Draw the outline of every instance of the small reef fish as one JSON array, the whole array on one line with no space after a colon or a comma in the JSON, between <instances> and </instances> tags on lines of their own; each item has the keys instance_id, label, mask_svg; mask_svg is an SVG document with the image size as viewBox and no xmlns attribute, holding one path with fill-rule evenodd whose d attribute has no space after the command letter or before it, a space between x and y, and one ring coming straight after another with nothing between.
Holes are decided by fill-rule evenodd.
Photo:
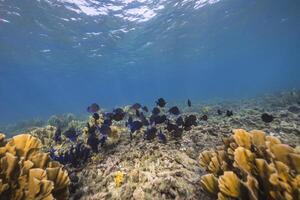
<instances>
[{"instance_id":1,"label":"small reef fish","mask_svg":"<svg viewBox=\"0 0 300 200\"><path fill-rule=\"evenodd\" d=\"M140 117L140 119L144 126L146 126L150 125L149 121L145 116L143 113L144 112L141 112Z\"/></svg>"},{"instance_id":2,"label":"small reef fish","mask_svg":"<svg viewBox=\"0 0 300 200\"><path fill-rule=\"evenodd\" d=\"M233 111L227 110L226 112L226 116L229 117L233 116Z\"/></svg>"},{"instance_id":3,"label":"small reef fish","mask_svg":"<svg viewBox=\"0 0 300 200\"><path fill-rule=\"evenodd\" d=\"M54 141L57 142L61 142L62 141L61 134L61 129L58 127L55 132L54 137Z\"/></svg>"},{"instance_id":4,"label":"small reef fish","mask_svg":"<svg viewBox=\"0 0 300 200\"><path fill-rule=\"evenodd\" d=\"M143 127L143 123L140 121L131 121L133 122L129 123L129 128L130 126L131 133L135 133L134 132L139 130Z\"/></svg>"},{"instance_id":5,"label":"small reef fish","mask_svg":"<svg viewBox=\"0 0 300 200\"><path fill-rule=\"evenodd\" d=\"M179 126L183 126L184 125L184 121L182 116L181 116L177 118L176 121L176 125Z\"/></svg>"},{"instance_id":6,"label":"small reef fish","mask_svg":"<svg viewBox=\"0 0 300 200\"><path fill-rule=\"evenodd\" d=\"M100 106L98 104L95 103L91 104L91 105L87 107L87 112L91 113L95 113L99 111L100 110Z\"/></svg>"},{"instance_id":7,"label":"small reef fish","mask_svg":"<svg viewBox=\"0 0 300 200\"><path fill-rule=\"evenodd\" d=\"M110 125L106 124L102 124L102 125L99 129L99 130L102 135L106 135L106 136L110 134L111 134L111 130Z\"/></svg>"},{"instance_id":8,"label":"small reef fish","mask_svg":"<svg viewBox=\"0 0 300 200\"><path fill-rule=\"evenodd\" d=\"M99 120L100 119L100 115L97 113L95 113L94 112L93 117L95 120Z\"/></svg>"},{"instance_id":9,"label":"small reef fish","mask_svg":"<svg viewBox=\"0 0 300 200\"><path fill-rule=\"evenodd\" d=\"M93 152L97 153L98 151L98 146L100 142L96 134L97 127L95 125L91 126L89 125L91 124L87 123L88 133L87 146L88 144L91 148Z\"/></svg>"},{"instance_id":10,"label":"small reef fish","mask_svg":"<svg viewBox=\"0 0 300 200\"><path fill-rule=\"evenodd\" d=\"M72 141L74 142L74 140L75 142L78 136L77 132L76 132L75 128L72 127L70 128L63 133L64 135Z\"/></svg>"},{"instance_id":11,"label":"small reef fish","mask_svg":"<svg viewBox=\"0 0 300 200\"><path fill-rule=\"evenodd\" d=\"M138 117L139 119L140 115L140 111L138 110L136 110L136 117Z\"/></svg>"},{"instance_id":12,"label":"small reef fish","mask_svg":"<svg viewBox=\"0 0 300 200\"><path fill-rule=\"evenodd\" d=\"M183 132L183 128L179 128L178 126L178 128L172 131L171 134L174 138L180 138L182 136Z\"/></svg>"},{"instance_id":13,"label":"small reef fish","mask_svg":"<svg viewBox=\"0 0 300 200\"><path fill-rule=\"evenodd\" d=\"M153 127L148 127L146 131L144 133L144 139L148 140L152 140L156 137L157 129L155 126L151 126Z\"/></svg>"},{"instance_id":14,"label":"small reef fish","mask_svg":"<svg viewBox=\"0 0 300 200\"><path fill-rule=\"evenodd\" d=\"M207 121L208 120L208 116L207 115L203 115L200 119L204 121Z\"/></svg>"},{"instance_id":15,"label":"small reef fish","mask_svg":"<svg viewBox=\"0 0 300 200\"><path fill-rule=\"evenodd\" d=\"M122 108L116 108L118 109L114 109L113 114L113 119L116 121L120 121L124 119L122 118L124 118L126 113L124 112Z\"/></svg>"},{"instance_id":16,"label":"small reef fish","mask_svg":"<svg viewBox=\"0 0 300 200\"><path fill-rule=\"evenodd\" d=\"M151 125L153 122L156 126L156 124L160 124L164 123L167 119L167 116L165 115L153 115L150 117L150 121Z\"/></svg>"},{"instance_id":17,"label":"small reef fish","mask_svg":"<svg viewBox=\"0 0 300 200\"><path fill-rule=\"evenodd\" d=\"M179 115L180 113L180 111L178 107L176 106L172 107L171 107L168 112L175 115Z\"/></svg>"},{"instance_id":18,"label":"small reef fish","mask_svg":"<svg viewBox=\"0 0 300 200\"><path fill-rule=\"evenodd\" d=\"M156 102L156 104L160 107L164 107L166 105L166 101L162 98L159 98Z\"/></svg>"},{"instance_id":19,"label":"small reef fish","mask_svg":"<svg viewBox=\"0 0 300 200\"><path fill-rule=\"evenodd\" d=\"M219 109L218 108L217 113L218 115L222 115L224 113Z\"/></svg>"},{"instance_id":20,"label":"small reef fish","mask_svg":"<svg viewBox=\"0 0 300 200\"><path fill-rule=\"evenodd\" d=\"M191 107L192 105L190 99L188 99L187 103L188 107Z\"/></svg>"},{"instance_id":21,"label":"small reef fish","mask_svg":"<svg viewBox=\"0 0 300 200\"><path fill-rule=\"evenodd\" d=\"M90 134L87 140L87 143L91 148L93 152L97 153L98 151L98 146L100 142L98 138L97 138L95 134L91 134L91 136Z\"/></svg>"},{"instance_id":22,"label":"small reef fish","mask_svg":"<svg viewBox=\"0 0 300 200\"><path fill-rule=\"evenodd\" d=\"M136 103L134 104L129 108L136 110L140 109L141 108L141 104L140 103Z\"/></svg>"},{"instance_id":23,"label":"small reef fish","mask_svg":"<svg viewBox=\"0 0 300 200\"><path fill-rule=\"evenodd\" d=\"M103 124L105 124L109 126L113 125L112 124L112 120L110 119L104 119Z\"/></svg>"},{"instance_id":24,"label":"small reef fish","mask_svg":"<svg viewBox=\"0 0 300 200\"><path fill-rule=\"evenodd\" d=\"M267 113L263 113L261 116L261 118L265 123L269 123L273 121L275 117Z\"/></svg>"},{"instance_id":25,"label":"small reef fish","mask_svg":"<svg viewBox=\"0 0 300 200\"><path fill-rule=\"evenodd\" d=\"M143 126L143 123L140 121L133 121L132 117L131 116L128 118L128 122L125 124L129 127L130 131L130 140L134 139L133 138L133 135L132 134L136 131L140 130Z\"/></svg>"},{"instance_id":26,"label":"small reef fish","mask_svg":"<svg viewBox=\"0 0 300 200\"><path fill-rule=\"evenodd\" d=\"M153 116L154 115L158 115L160 113L160 109L158 107L154 107L152 111Z\"/></svg>"},{"instance_id":27,"label":"small reef fish","mask_svg":"<svg viewBox=\"0 0 300 200\"><path fill-rule=\"evenodd\" d=\"M194 126L192 125L196 126L197 124L197 117L194 115L189 115L185 117L184 122L184 126L185 130L190 130L191 126Z\"/></svg>"},{"instance_id":28,"label":"small reef fish","mask_svg":"<svg viewBox=\"0 0 300 200\"><path fill-rule=\"evenodd\" d=\"M143 106L142 109L143 111L148 112L149 111L147 106Z\"/></svg>"},{"instance_id":29,"label":"small reef fish","mask_svg":"<svg viewBox=\"0 0 300 200\"><path fill-rule=\"evenodd\" d=\"M164 144L168 143L167 142L167 139L165 135L162 133L161 128L160 130L157 136L158 136L159 141Z\"/></svg>"},{"instance_id":30,"label":"small reef fish","mask_svg":"<svg viewBox=\"0 0 300 200\"><path fill-rule=\"evenodd\" d=\"M108 112L104 114L104 118L107 119L108 119L112 120L114 116L114 113L110 112Z\"/></svg>"},{"instance_id":31,"label":"small reef fish","mask_svg":"<svg viewBox=\"0 0 300 200\"><path fill-rule=\"evenodd\" d=\"M170 121L167 122L167 128L166 126L167 131L171 133L171 134L174 138L178 138L182 136L183 130L182 128L178 128L180 127L176 124L170 123Z\"/></svg>"},{"instance_id":32,"label":"small reef fish","mask_svg":"<svg viewBox=\"0 0 300 200\"><path fill-rule=\"evenodd\" d=\"M178 129L178 125L174 124L169 121L167 123L167 127L166 128L168 132L172 132L174 130Z\"/></svg>"}]
</instances>

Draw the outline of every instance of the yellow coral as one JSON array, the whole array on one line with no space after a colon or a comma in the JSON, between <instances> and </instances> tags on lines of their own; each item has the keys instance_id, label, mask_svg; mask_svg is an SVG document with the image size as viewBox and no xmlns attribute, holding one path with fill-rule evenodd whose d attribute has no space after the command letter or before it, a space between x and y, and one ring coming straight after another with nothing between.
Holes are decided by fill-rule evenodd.
<instances>
[{"instance_id":1,"label":"yellow coral","mask_svg":"<svg viewBox=\"0 0 300 200\"><path fill-rule=\"evenodd\" d=\"M234 155L234 166L240 168L243 172L250 173L253 168L253 164L255 157L255 155L249 150L242 147L239 147L235 150Z\"/></svg>"},{"instance_id":2,"label":"yellow coral","mask_svg":"<svg viewBox=\"0 0 300 200\"><path fill-rule=\"evenodd\" d=\"M68 191L69 179L67 171L57 162L52 162L48 154L40 152L41 142L36 138L27 134L22 134L12 138L11 140L1 146L0 163L0 199L4 198L14 200L20 200L24 199L33 200L53 200L51 199L63 200L68 198Z\"/></svg>"},{"instance_id":3,"label":"yellow coral","mask_svg":"<svg viewBox=\"0 0 300 200\"><path fill-rule=\"evenodd\" d=\"M273 136L266 136L264 132L256 130L249 132L242 129L235 129L231 137L223 139L224 146L215 150L205 151L200 154L199 159L200 165L205 168L208 173L214 173L202 176L201 183L203 189L215 195L220 200L228 200L232 198L255 200L261 199L278 200L293 200L300 199L300 154L298 150L282 143L279 139ZM218 185L215 184L217 179Z\"/></svg>"},{"instance_id":4,"label":"yellow coral","mask_svg":"<svg viewBox=\"0 0 300 200\"><path fill-rule=\"evenodd\" d=\"M213 153L215 152L206 150L204 151L201 153L200 152L199 161L200 166L205 167L207 167L211 161L212 156L213 158Z\"/></svg>"},{"instance_id":5,"label":"yellow coral","mask_svg":"<svg viewBox=\"0 0 300 200\"><path fill-rule=\"evenodd\" d=\"M114 180L115 184L116 187L120 187L122 184L124 180L124 173L120 171L117 171L115 174Z\"/></svg>"},{"instance_id":6,"label":"yellow coral","mask_svg":"<svg viewBox=\"0 0 300 200\"><path fill-rule=\"evenodd\" d=\"M201 177L201 184L204 189L204 190L208 191L208 192L213 194L217 194L219 190L218 185L218 179L212 174L207 174Z\"/></svg>"},{"instance_id":7,"label":"yellow coral","mask_svg":"<svg viewBox=\"0 0 300 200\"><path fill-rule=\"evenodd\" d=\"M5 135L2 133L0 133L0 142L3 142L5 138Z\"/></svg>"},{"instance_id":8,"label":"yellow coral","mask_svg":"<svg viewBox=\"0 0 300 200\"><path fill-rule=\"evenodd\" d=\"M233 137L235 141L238 145L239 146L243 147L247 149L250 149L251 145L251 135L246 131L242 129L234 129L233 132L234 133Z\"/></svg>"},{"instance_id":9,"label":"yellow coral","mask_svg":"<svg viewBox=\"0 0 300 200\"><path fill-rule=\"evenodd\" d=\"M221 192L225 195L230 197L234 197L236 198L240 196L240 184L241 184L239 179L235 173L231 171L227 171L223 173L225 174L221 176L220 177L218 181L219 187Z\"/></svg>"}]
</instances>

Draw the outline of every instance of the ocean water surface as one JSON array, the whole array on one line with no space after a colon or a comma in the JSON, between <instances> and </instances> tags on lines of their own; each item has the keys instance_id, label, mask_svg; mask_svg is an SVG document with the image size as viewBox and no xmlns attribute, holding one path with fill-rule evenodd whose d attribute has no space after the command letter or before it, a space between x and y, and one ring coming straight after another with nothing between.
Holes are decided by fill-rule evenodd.
<instances>
[{"instance_id":1,"label":"ocean water surface","mask_svg":"<svg viewBox=\"0 0 300 200\"><path fill-rule=\"evenodd\" d=\"M33 0L29 1L11 0L0 0L0 123L8 123L31 118L46 118L50 115L69 112L84 113L89 104L96 102L102 107L109 108L139 102L150 105L160 96L171 102L185 101L188 97L196 102L213 99L231 99L246 98L270 92L288 89L299 89L300 83L300 1L294 0L157 0Z\"/></svg>"}]
</instances>

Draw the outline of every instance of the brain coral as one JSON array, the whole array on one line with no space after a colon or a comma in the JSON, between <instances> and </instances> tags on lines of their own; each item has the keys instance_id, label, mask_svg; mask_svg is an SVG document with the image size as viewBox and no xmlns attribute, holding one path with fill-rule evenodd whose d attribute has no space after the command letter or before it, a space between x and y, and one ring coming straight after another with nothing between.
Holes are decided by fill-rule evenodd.
<instances>
[{"instance_id":1,"label":"brain coral","mask_svg":"<svg viewBox=\"0 0 300 200\"><path fill-rule=\"evenodd\" d=\"M204 190L214 195L219 200L235 199L252 200L266 199L269 200L300 200L300 153L294 148L282 143L278 138L272 136L268 136L262 131L255 130L250 132L240 129L235 129L232 136L223 140L224 145L212 150L203 151L200 155L199 160L201 166L209 173L201 177L201 185Z\"/></svg>"},{"instance_id":2,"label":"brain coral","mask_svg":"<svg viewBox=\"0 0 300 200\"><path fill-rule=\"evenodd\" d=\"M0 134L0 199L8 200L49 200L54 199L63 200L68 198L68 191L69 179L67 171L57 162L51 160L48 154L40 151L42 145L40 140L28 134L22 134L14 137L6 142L4 134Z\"/></svg>"}]
</instances>

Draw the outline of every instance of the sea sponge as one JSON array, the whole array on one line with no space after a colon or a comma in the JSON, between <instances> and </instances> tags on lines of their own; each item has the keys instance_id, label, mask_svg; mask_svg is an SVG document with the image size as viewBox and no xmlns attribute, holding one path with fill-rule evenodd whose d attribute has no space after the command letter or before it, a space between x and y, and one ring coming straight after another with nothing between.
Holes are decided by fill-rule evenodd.
<instances>
[{"instance_id":1,"label":"sea sponge","mask_svg":"<svg viewBox=\"0 0 300 200\"><path fill-rule=\"evenodd\" d=\"M7 141L4 141L0 147L1 148L0 159L0 199L22 200L24 199L33 200L37 199L42 200L53 200L51 199L63 200L68 198L68 191L69 179L67 171L59 163L51 161L49 154L40 152L41 144L40 140L28 134L20 134Z\"/></svg>"},{"instance_id":2,"label":"sea sponge","mask_svg":"<svg viewBox=\"0 0 300 200\"><path fill-rule=\"evenodd\" d=\"M203 175L201 181L202 188L213 195L220 200L235 199L243 199L256 200L260 199L279 200L300 200L300 153L295 148L283 143L277 138L273 136L266 136L264 132L256 130L249 132L242 129L235 129L231 137L223 139L224 145L214 150L206 150L201 153L199 157L200 166L204 167L209 174Z\"/></svg>"}]
</instances>

